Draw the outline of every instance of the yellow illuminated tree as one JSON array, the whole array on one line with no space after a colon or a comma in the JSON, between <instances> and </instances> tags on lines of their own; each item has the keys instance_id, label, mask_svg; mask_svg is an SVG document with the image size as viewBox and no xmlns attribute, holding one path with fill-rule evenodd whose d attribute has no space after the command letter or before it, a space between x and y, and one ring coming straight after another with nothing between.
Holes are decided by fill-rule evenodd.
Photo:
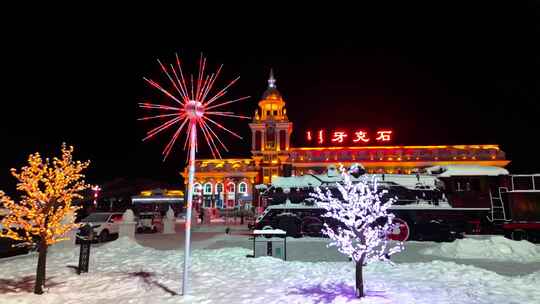
<instances>
[{"instance_id":1,"label":"yellow illuminated tree","mask_svg":"<svg viewBox=\"0 0 540 304\"><path fill-rule=\"evenodd\" d=\"M79 193L89 187L85 182L82 172L89 166L89 162L73 161L72 155L74 148L63 144L61 148L62 157L43 160L38 152L28 156L28 165L21 168L21 170L11 169L11 173L17 180L17 190L22 192L18 203L0 191L0 203L10 211L1 223L4 229L0 232L0 236L18 240L29 245L37 245L39 253L34 293L42 294L45 281L46 259L48 246L66 239L66 233L72 229L76 229L78 225L73 222L75 211L80 208L72 205L73 200L82 197Z\"/></svg>"}]
</instances>

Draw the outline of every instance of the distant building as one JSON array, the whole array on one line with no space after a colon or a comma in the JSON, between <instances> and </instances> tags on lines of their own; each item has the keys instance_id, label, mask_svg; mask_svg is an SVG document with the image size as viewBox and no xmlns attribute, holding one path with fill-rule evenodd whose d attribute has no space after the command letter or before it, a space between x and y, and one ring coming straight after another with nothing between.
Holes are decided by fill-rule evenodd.
<instances>
[{"instance_id":1,"label":"distant building","mask_svg":"<svg viewBox=\"0 0 540 304\"><path fill-rule=\"evenodd\" d=\"M142 191L137 195L132 196L131 199L133 206L136 211L157 211L163 213L167 211L170 206L176 213L181 212L184 205L184 192L181 190L172 190L156 188L158 189L146 190Z\"/></svg>"}]
</instances>

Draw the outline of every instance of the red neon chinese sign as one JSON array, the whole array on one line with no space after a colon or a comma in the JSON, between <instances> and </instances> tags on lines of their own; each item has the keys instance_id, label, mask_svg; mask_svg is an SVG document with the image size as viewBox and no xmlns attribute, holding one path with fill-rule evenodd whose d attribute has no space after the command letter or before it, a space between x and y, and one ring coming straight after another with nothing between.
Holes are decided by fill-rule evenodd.
<instances>
[{"instance_id":1,"label":"red neon chinese sign","mask_svg":"<svg viewBox=\"0 0 540 304\"><path fill-rule=\"evenodd\" d=\"M376 140L383 141L390 141L392 132L391 130L384 130L380 131L377 131L378 136L379 135L376 139Z\"/></svg>"},{"instance_id":2,"label":"red neon chinese sign","mask_svg":"<svg viewBox=\"0 0 540 304\"><path fill-rule=\"evenodd\" d=\"M343 143L346 137L348 137L347 133L342 131L336 131L332 133L332 138L331 140L332 142Z\"/></svg>"},{"instance_id":3,"label":"red neon chinese sign","mask_svg":"<svg viewBox=\"0 0 540 304\"><path fill-rule=\"evenodd\" d=\"M367 132L363 131L357 131L353 133L356 135L354 136L356 136L354 140L353 138L353 142L358 143L360 141L364 142L365 143L369 142L370 140L367 136Z\"/></svg>"},{"instance_id":4,"label":"red neon chinese sign","mask_svg":"<svg viewBox=\"0 0 540 304\"><path fill-rule=\"evenodd\" d=\"M324 129L319 129L314 132L310 130L306 131L306 137L307 141L321 145L326 143L343 145L341 144L366 144L372 142L378 143L389 142L392 140L393 132L392 130L384 129L378 130L373 133L369 133L368 131L359 129L359 130L350 131L336 130L328 131Z\"/></svg>"}]
</instances>

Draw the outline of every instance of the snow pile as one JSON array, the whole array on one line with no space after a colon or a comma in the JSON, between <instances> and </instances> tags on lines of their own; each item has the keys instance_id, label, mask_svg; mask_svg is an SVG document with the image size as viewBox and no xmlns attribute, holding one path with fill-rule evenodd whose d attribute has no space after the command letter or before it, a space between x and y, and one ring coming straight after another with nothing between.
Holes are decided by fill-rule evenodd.
<instances>
[{"instance_id":1,"label":"snow pile","mask_svg":"<svg viewBox=\"0 0 540 304\"><path fill-rule=\"evenodd\" d=\"M525 262L536 262L540 261L540 247L527 241L516 241L508 239L502 236L491 236L485 239L476 239L468 238L457 240L451 243L442 243L433 247L421 250L421 254L451 258L462 259L488 259L502 261Z\"/></svg>"},{"instance_id":2,"label":"snow pile","mask_svg":"<svg viewBox=\"0 0 540 304\"><path fill-rule=\"evenodd\" d=\"M229 248L213 250L192 250L191 295L187 297L178 296L181 287L183 252L176 250L157 250L144 247L131 240L123 238L108 244L92 248L92 258L88 274L76 275L71 266L77 264L78 254L70 258L69 250L62 254L51 253L48 262L46 293L40 296L34 295L26 282L32 282L38 256L27 256L0 262L0 304L23 303L71 304L80 303L219 303L402 303L456 303L540 303L540 291L537 287L540 282L540 271L525 276L507 277L473 266L461 265L451 262L405 263L394 266L384 263L369 264L364 271L367 297L359 302L354 296L354 265L349 262L290 262L268 257L258 258L246 258L251 250L236 248Z\"/></svg>"}]
</instances>

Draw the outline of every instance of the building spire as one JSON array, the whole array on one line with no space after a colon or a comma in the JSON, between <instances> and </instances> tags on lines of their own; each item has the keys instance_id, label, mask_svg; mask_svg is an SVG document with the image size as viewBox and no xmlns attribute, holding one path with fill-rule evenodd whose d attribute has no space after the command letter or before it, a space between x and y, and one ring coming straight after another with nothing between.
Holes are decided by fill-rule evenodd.
<instances>
[{"instance_id":1,"label":"building spire","mask_svg":"<svg viewBox=\"0 0 540 304\"><path fill-rule=\"evenodd\" d=\"M276 79L274 78L273 69L270 70L270 75L268 81L268 87L271 88L276 88L275 81L276 83Z\"/></svg>"}]
</instances>

